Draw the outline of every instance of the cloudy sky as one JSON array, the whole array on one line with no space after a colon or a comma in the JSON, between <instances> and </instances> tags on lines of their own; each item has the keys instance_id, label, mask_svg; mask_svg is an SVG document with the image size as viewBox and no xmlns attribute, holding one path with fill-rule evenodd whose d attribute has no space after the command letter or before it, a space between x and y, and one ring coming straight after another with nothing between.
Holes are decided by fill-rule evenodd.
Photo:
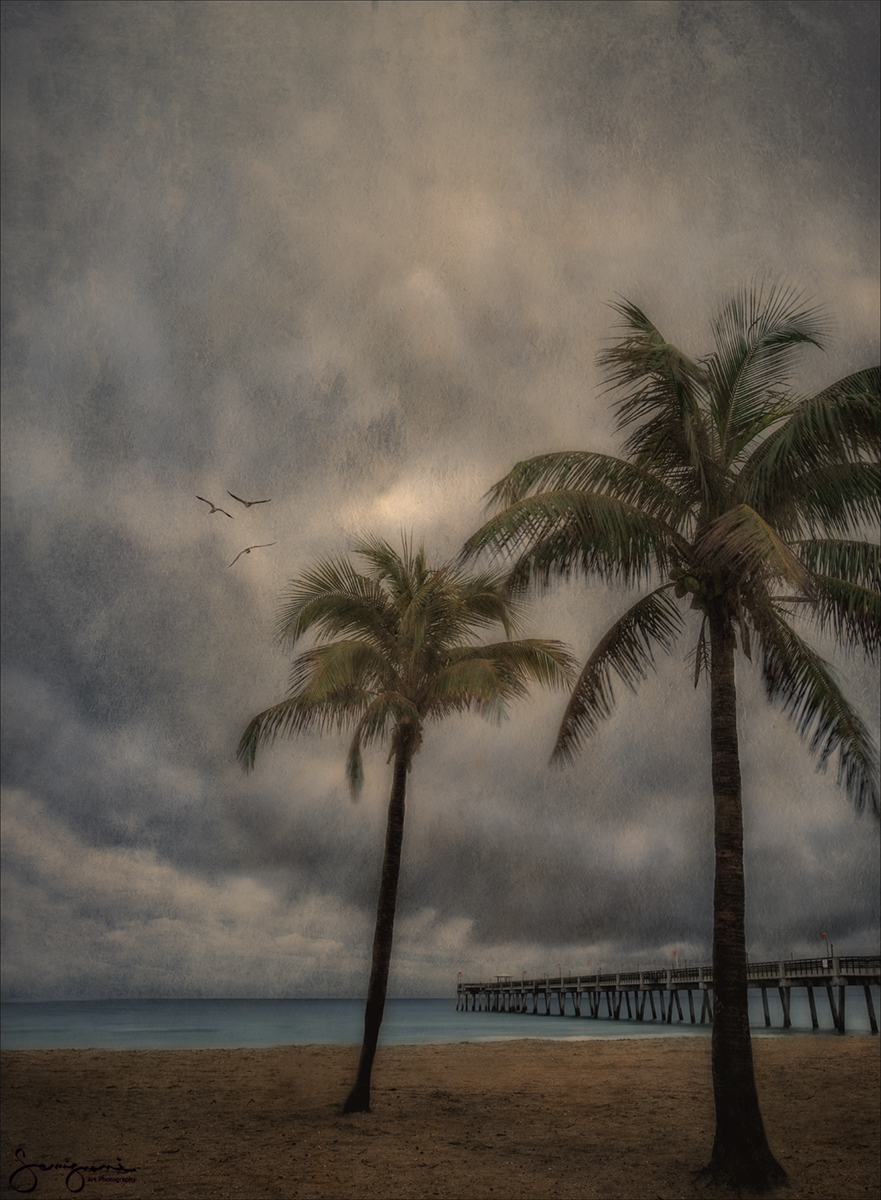
<instances>
[{"instance_id":1,"label":"cloudy sky","mask_svg":"<svg viewBox=\"0 0 881 1200\"><path fill-rule=\"evenodd\" d=\"M879 360L878 5L846 2L422 3L3 3L3 676L4 994L7 998L362 995L366 978L389 778L384 752L368 756L362 801L348 800L341 737L277 744L246 777L233 758L247 720L284 694L288 663L271 638L283 586L319 555L345 553L359 533L412 531L436 562L453 556L484 518L483 493L520 458L563 447L616 449L593 360L615 322L607 306L619 293L640 304L691 355L707 351L712 310L753 276L786 279L826 303L837 328L827 352L806 356L799 387L817 387ZM539 694L499 727L472 717L430 728L411 777L392 995L450 995L457 977L668 962L672 954L708 962L711 937L712 838L706 690L690 687L687 639L635 696L621 689L616 714L581 760L563 771L546 766L564 698ZM819 952L824 931L841 952L873 953L878 941L878 823L855 815L832 772L819 776L786 717L768 706L748 663L739 666L750 947L753 958ZM580 585L534 602L528 632L565 639L582 659L626 598ZM877 732L876 680L863 665L840 659L841 679ZM227 494L272 502L245 510ZM230 511L212 516L198 494ZM235 562L243 547L275 542Z\"/></svg>"}]
</instances>

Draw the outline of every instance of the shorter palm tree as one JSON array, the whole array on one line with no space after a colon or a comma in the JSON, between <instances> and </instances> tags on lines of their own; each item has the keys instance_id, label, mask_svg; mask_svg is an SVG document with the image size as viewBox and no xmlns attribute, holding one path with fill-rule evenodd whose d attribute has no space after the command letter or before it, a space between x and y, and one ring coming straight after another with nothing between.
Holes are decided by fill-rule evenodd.
<instances>
[{"instance_id":1,"label":"shorter palm tree","mask_svg":"<svg viewBox=\"0 0 881 1200\"><path fill-rule=\"evenodd\" d=\"M501 716L509 700L525 695L529 680L556 687L571 681L574 661L560 642L541 639L509 640L519 630L521 611L507 594L502 571L470 575L451 563L430 570L422 547L415 554L405 538L402 556L381 539L366 538L354 550L368 565L360 574L348 559L324 560L289 586L280 609L278 635L291 646L309 630L315 630L317 644L294 659L289 697L256 716L244 731L237 754L247 771L253 768L259 744L307 730L353 731L345 766L353 799L363 786L362 746L388 740L393 771L360 1061L356 1080L342 1111L369 1111L371 1074L384 1009L392 945L404 824L406 779L427 722L472 709ZM477 632L500 625L507 640L487 645L473 644Z\"/></svg>"}]
</instances>

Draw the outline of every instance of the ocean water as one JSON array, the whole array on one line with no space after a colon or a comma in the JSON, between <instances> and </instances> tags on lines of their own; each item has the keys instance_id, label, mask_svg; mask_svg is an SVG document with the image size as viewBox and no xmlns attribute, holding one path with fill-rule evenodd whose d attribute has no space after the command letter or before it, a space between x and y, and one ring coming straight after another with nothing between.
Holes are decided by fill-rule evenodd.
<instances>
[{"instance_id":1,"label":"ocean water","mask_svg":"<svg viewBox=\"0 0 881 1200\"><path fill-rule=\"evenodd\" d=\"M361 999L189 999L185 1000L132 1000L7 1002L0 1005L0 1045L5 1049L95 1048L110 1049L162 1049L264 1047L286 1044L358 1044L361 1040L364 1005ZM557 1015L457 1012L455 997L387 1000L380 1044L433 1044L506 1040L517 1038L616 1038L709 1036L709 1025L690 1024L685 998L681 995L686 1020L668 1025L659 1021L611 1020ZM772 1029L765 1029L760 992L750 993L751 1026L756 1036L823 1036L835 1033L827 1000L819 988L815 992L820 1030L812 1031L806 992L794 988L791 1000L792 1029L782 1030L782 1010L776 993L768 992ZM846 1021L848 1034L867 1034L871 1030L862 988L847 988ZM872 988L876 1018L881 1014L878 988Z\"/></svg>"}]
</instances>

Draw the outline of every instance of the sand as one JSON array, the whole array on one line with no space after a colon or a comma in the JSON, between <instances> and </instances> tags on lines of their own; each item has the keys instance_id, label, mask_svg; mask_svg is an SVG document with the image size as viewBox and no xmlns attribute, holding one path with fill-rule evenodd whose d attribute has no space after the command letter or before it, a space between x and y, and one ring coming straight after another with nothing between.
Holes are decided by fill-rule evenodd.
<instances>
[{"instance_id":1,"label":"sand","mask_svg":"<svg viewBox=\"0 0 881 1200\"><path fill-rule=\"evenodd\" d=\"M709 1038L568 1041L541 1040L381 1048L376 1059L372 1113L342 1117L338 1108L354 1075L357 1048L328 1046L182 1051L26 1051L3 1053L2 1196L19 1194L9 1182L20 1147L28 1164L71 1163L129 1169L83 1173L82 1195L112 1200L117 1197L368 1198L588 1198L723 1197L729 1191L694 1180L690 1173L708 1160L713 1130ZM879 1164L879 1038L817 1035L755 1039L756 1073L769 1140L790 1175L791 1187L771 1195L849 1200L881 1195ZM20 1172L12 1184L41 1198L69 1197L66 1170Z\"/></svg>"}]
</instances>

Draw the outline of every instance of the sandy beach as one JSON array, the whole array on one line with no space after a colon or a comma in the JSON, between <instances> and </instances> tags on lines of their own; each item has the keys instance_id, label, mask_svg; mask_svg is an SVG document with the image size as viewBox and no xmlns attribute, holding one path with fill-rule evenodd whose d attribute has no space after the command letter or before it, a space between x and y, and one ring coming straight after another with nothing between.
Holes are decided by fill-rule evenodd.
<instances>
[{"instance_id":1,"label":"sandy beach","mask_svg":"<svg viewBox=\"0 0 881 1200\"><path fill-rule=\"evenodd\" d=\"M690 1176L708 1159L713 1127L708 1038L577 1041L533 1040L383 1048L377 1056L372 1113L343 1117L338 1110L354 1072L357 1048L333 1046L181 1051L24 1051L3 1053L2 1193L66 1197L80 1184L65 1168L14 1172L21 1164L80 1164L104 1169L83 1174L83 1196L203 1198L229 1197L400 1198L656 1198L728 1195ZM845 1200L881 1195L879 1167L879 1038L830 1036L757 1039L754 1044L758 1084L769 1138L792 1183L777 1195Z\"/></svg>"}]
</instances>

